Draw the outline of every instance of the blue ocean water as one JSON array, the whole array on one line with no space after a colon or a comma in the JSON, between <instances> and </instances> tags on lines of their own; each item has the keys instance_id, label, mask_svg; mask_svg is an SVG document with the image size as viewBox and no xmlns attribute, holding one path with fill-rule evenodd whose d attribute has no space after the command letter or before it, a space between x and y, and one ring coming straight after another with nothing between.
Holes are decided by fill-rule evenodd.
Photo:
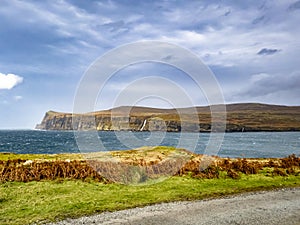
<instances>
[{"instance_id":1,"label":"blue ocean water","mask_svg":"<svg viewBox=\"0 0 300 225\"><path fill-rule=\"evenodd\" d=\"M145 146L155 146L160 145L167 146L184 147L189 150L199 153L203 153L210 154L211 152L206 150L210 137L210 133L186 133L134 132L110 132L106 131L98 132L84 132L76 133L78 137L77 141L81 141L78 145L73 131L49 131L27 130L0 130L0 152L9 152L25 154L26 153L45 153L49 154L62 153L76 153L83 152L104 151L128 149ZM214 155L218 155L222 157L244 157L248 158L267 157L275 157L273 158L284 157L293 154L300 155L300 132L244 132L242 133L226 133L221 146L220 150L214 151Z\"/></svg>"}]
</instances>

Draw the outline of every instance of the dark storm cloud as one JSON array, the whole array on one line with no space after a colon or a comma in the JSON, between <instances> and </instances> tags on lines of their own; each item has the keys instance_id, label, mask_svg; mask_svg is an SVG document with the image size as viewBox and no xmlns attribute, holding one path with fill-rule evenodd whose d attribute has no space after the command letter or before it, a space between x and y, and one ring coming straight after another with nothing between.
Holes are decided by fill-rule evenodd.
<instances>
[{"instance_id":1,"label":"dark storm cloud","mask_svg":"<svg viewBox=\"0 0 300 225\"><path fill-rule=\"evenodd\" d=\"M292 11L297 10L299 10L300 8L300 1L296 1L298 2L294 2L294 3L289 5L288 10Z\"/></svg>"},{"instance_id":2,"label":"dark storm cloud","mask_svg":"<svg viewBox=\"0 0 300 225\"><path fill-rule=\"evenodd\" d=\"M295 96L299 95L300 91L300 71L299 71L288 74L280 74L272 75L263 73L254 75L252 77L250 80L249 85L244 90L239 93L240 96L253 97L265 96L270 95L274 95L279 93L288 91L291 95Z\"/></svg>"},{"instance_id":3,"label":"dark storm cloud","mask_svg":"<svg viewBox=\"0 0 300 225\"><path fill-rule=\"evenodd\" d=\"M279 52L280 51L282 50L276 49L272 49L264 48L260 50L257 54L258 55L272 55Z\"/></svg>"},{"instance_id":4,"label":"dark storm cloud","mask_svg":"<svg viewBox=\"0 0 300 225\"><path fill-rule=\"evenodd\" d=\"M223 15L226 16L230 15L231 11L232 10L229 10Z\"/></svg>"}]
</instances>

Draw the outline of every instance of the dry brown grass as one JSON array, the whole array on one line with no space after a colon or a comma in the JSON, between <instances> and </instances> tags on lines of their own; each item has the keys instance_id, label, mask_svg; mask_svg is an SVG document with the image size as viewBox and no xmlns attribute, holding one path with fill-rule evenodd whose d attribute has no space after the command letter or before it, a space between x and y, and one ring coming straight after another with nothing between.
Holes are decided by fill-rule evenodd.
<instances>
[{"instance_id":1,"label":"dry brown grass","mask_svg":"<svg viewBox=\"0 0 300 225\"><path fill-rule=\"evenodd\" d=\"M300 175L300 158L295 155L291 155L285 158L277 159L268 159L270 160L262 159L233 159L211 158L215 161L208 166L204 169L202 169L204 162L202 162L203 156L199 156L189 161L181 168L177 174L181 176L184 175L189 174L193 177L198 178L219 178L221 172L225 172L226 176L230 178L236 179L240 178L241 174L251 175L252 174L257 174L261 172L266 168L272 168L271 172L267 170L267 175L269 173L273 176L277 176Z\"/></svg>"},{"instance_id":2,"label":"dry brown grass","mask_svg":"<svg viewBox=\"0 0 300 225\"><path fill-rule=\"evenodd\" d=\"M25 160L10 160L6 161L0 161L0 182L11 181L17 181L24 182L46 180L53 180L61 178L79 179L84 180L88 179L88 178L103 182L107 182L104 178L85 162L76 160L68 162L59 160L57 161L32 162L26 163Z\"/></svg>"},{"instance_id":3,"label":"dry brown grass","mask_svg":"<svg viewBox=\"0 0 300 225\"><path fill-rule=\"evenodd\" d=\"M248 175L262 173L264 170L267 175L276 176L300 175L300 158L295 155L291 155L285 158L277 159L228 159L194 154L185 150L161 148L150 148L127 151L120 151L107 154L95 155L91 156L85 160L58 160L54 161L46 160L33 160L17 159L0 161L0 182L15 181L27 182L32 181L63 179L76 179L87 180L91 179L106 183L110 182L127 183L140 183L152 179L176 175L181 176L188 175L195 178L206 178L210 179L217 178L222 174L230 178L237 179L243 174Z\"/></svg>"}]
</instances>

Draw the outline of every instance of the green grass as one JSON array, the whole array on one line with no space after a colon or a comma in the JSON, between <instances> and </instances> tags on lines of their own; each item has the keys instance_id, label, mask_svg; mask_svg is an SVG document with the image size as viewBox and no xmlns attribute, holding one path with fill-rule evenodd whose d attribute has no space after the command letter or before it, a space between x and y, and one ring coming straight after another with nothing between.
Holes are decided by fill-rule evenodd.
<instances>
[{"instance_id":1,"label":"green grass","mask_svg":"<svg viewBox=\"0 0 300 225\"><path fill-rule=\"evenodd\" d=\"M239 172L240 178L236 179L228 178L226 171L219 171L219 179L201 179L191 178L192 174L181 176L183 177L175 176L168 179L161 178L161 182L155 182L150 180L146 183L139 185L105 184L91 180L84 182L80 180L73 180L63 179L51 181L45 181L23 183L19 182L8 182L0 183L0 224L23 224L40 223L60 220L71 217L72 218L108 211L112 211L157 203L174 201L202 199L250 191L271 189L285 187L300 187L299 167L295 167L297 176L292 175L286 176L273 176L274 168L265 167L255 175L245 175ZM158 156L162 158L174 153L184 155L189 153L182 150L168 147L146 147L135 150L109 153L125 160L134 160L139 161L140 159L155 160ZM30 154L26 155L18 154L4 153L0 155L0 160L18 159L31 160L64 160L68 159L73 160L87 157L100 157L95 153L91 154L84 157L79 154L62 154L52 155ZM289 158L287 162L292 163L293 160Z\"/></svg>"},{"instance_id":2,"label":"green grass","mask_svg":"<svg viewBox=\"0 0 300 225\"><path fill-rule=\"evenodd\" d=\"M154 155L157 154L162 154L167 155L171 153L181 153L183 149L177 149L174 147L164 146L160 146L152 147L146 146L137 149L122 151L97 152L91 153L71 153L49 154L26 154L4 153L0 153L0 160L4 161L11 160L21 159L22 160L48 160L52 161L53 160L79 160L89 158L98 158L106 155L110 155L118 157L118 156L139 157L144 157L148 154Z\"/></svg>"},{"instance_id":3,"label":"green grass","mask_svg":"<svg viewBox=\"0 0 300 225\"><path fill-rule=\"evenodd\" d=\"M4 161L11 160L19 159L26 160L65 160L67 159L74 160L83 159L82 154L71 153L67 154L24 154L6 153L0 153L0 160Z\"/></svg>"},{"instance_id":4,"label":"green grass","mask_svg":"<svg viewBox=\"0 0 300 225\"><path fill-rule=\"evenodd\" d=\"M28 224L36 222L42 222L59 220L70 217L76 217L98 213L106 211L112 211L157 203L184 200L191 200L208 198L249 191L285 187L300 186L300 176L294 176L282 177L278 176L272 177L261 174L255 175L242 175L241 179L236 180L227 178L213 179L194 179L187 176L181 177L172 177L162 182L150 185L132 186L117 184L104 184L92 181L88 182L84 182L77 180L63 180L21 183L15 182L9 182L0 184L0 224Z\"/></svg>"}]
</instances>

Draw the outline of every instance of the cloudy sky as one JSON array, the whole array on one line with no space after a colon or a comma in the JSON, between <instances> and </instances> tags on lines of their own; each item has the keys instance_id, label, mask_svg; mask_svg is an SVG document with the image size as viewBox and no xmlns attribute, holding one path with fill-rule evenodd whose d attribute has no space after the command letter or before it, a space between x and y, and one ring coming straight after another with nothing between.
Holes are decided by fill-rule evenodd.
<instances>
[{"instance_id":1,"label":"cloudy sky","mask_svg":"<svg viewBox=\"0 0 300 225\"><path fill-rule=\"evenodd\" d=\"M261 1L221 1L114 1L78 0L36 1L0 0L0 129L27 128L34 128L48 110L72 112L76 90L85 72L97 58L119 46L129 43L148 40L161 41L178 45L195 53L213 72L222 90L226 103L243 102L256 102L289 105L300 105L300 26L300 1L293 0ZM147 82L142 85L129 86L135 81L148 76L162 76L167 80L171 80L187 92L193 105L206 105L204 95L195 85L188 75L168 65L144 62L129 66L114 74L101 91L95 109L110 108L118 91L128 88L134 88L160 90L164 89L164 82ZM167 101L147 99L135 104L165 107L172 105Z\"/></svg>"}]
</instances>

